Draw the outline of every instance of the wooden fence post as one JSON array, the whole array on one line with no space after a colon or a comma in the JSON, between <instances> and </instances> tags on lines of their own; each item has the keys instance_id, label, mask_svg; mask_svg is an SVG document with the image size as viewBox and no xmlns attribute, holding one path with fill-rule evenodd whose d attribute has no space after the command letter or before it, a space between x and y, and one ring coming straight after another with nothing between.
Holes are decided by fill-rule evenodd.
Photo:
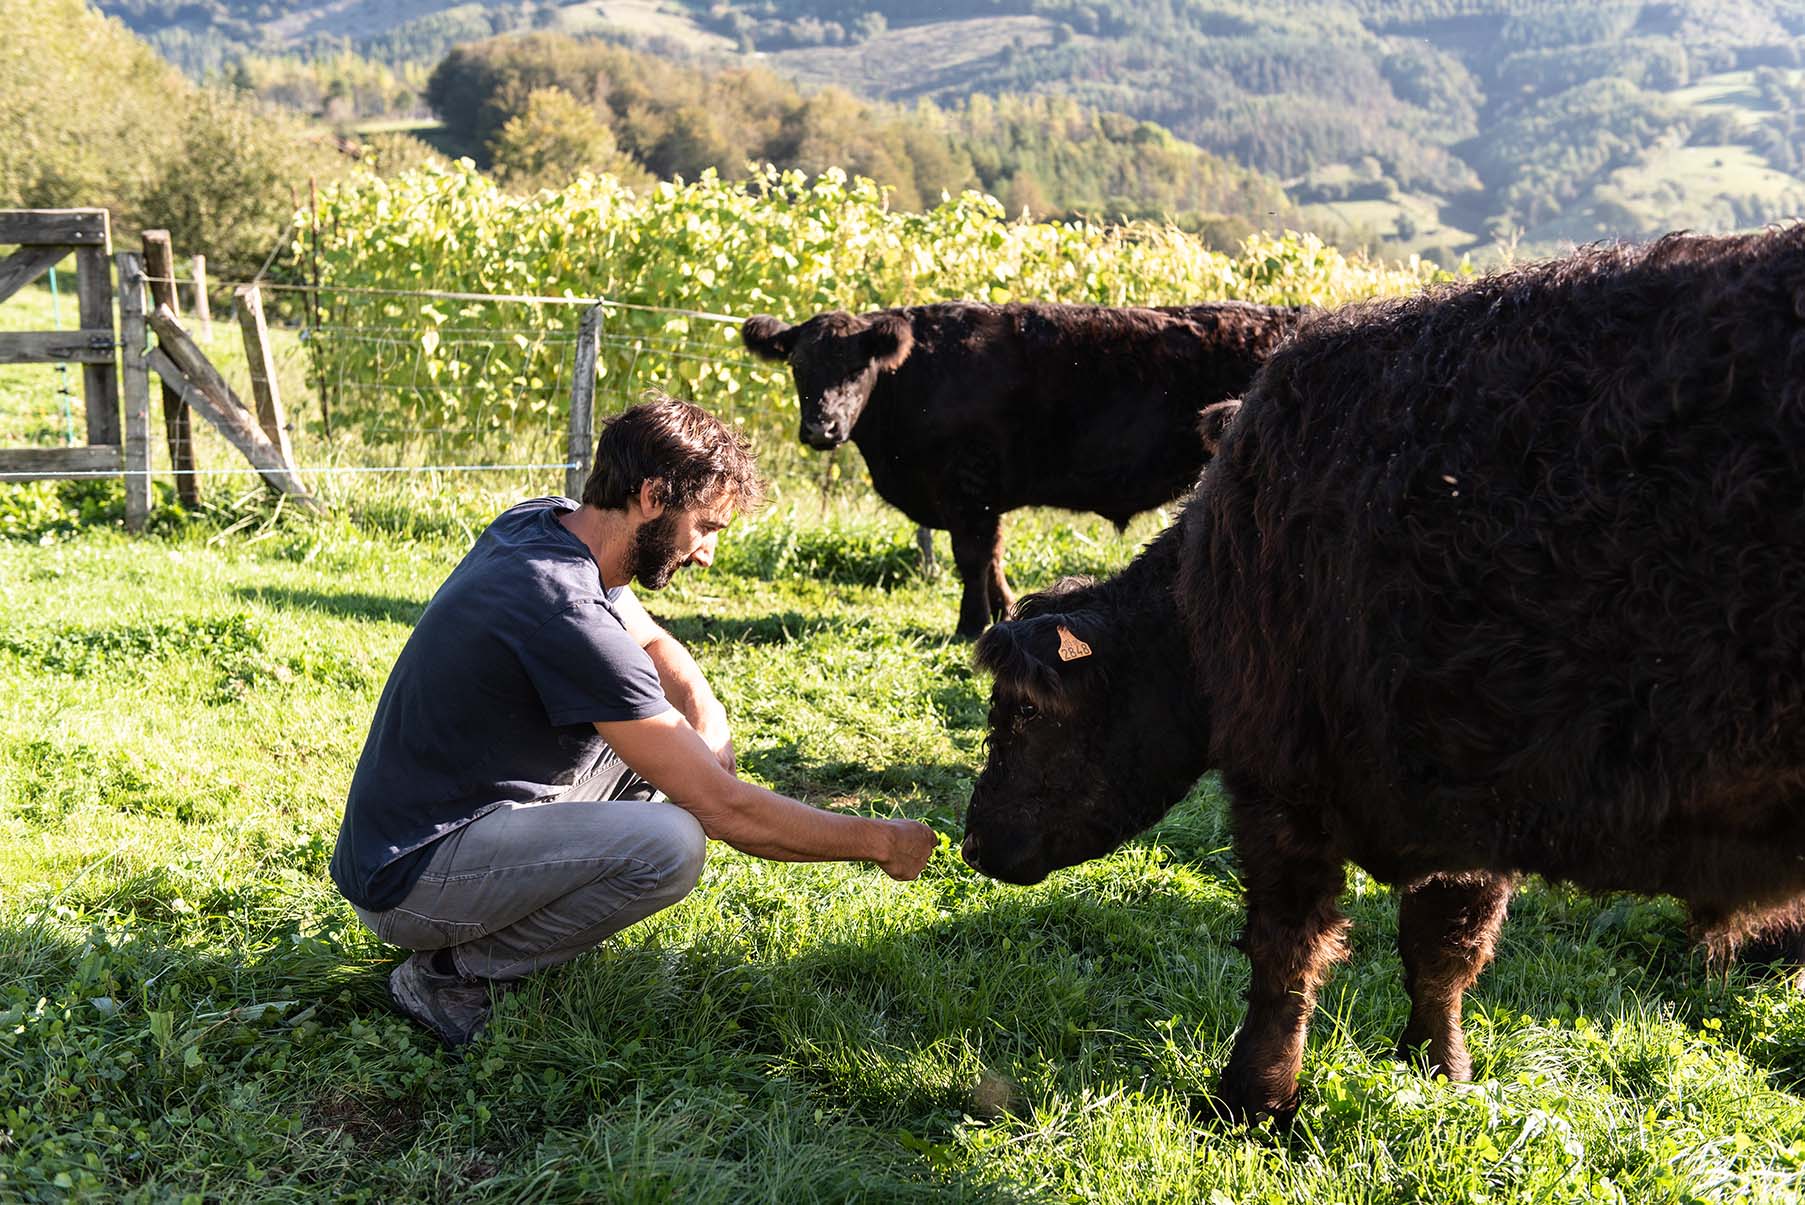
<instances>
[{"instance_id":1,"label":"wooden fence post","mask_svg":"<svg viewBox=\"0 0 1805 1205\"><path fill-rule=\"evenodd\" d=\"M270 348L259 286L252 284L236 288L235 296L259 423L266 437L277 450L283 462L291 466L295 463L279 393L276 368Z\"/></svg>"},{"instance_id":2,"label":"wooden fence post","mask_svg":"<svg viewBox=\"0 0 1805 1205\"><path fill-rule=\"evenodd\" d=\"M312 512L324 514L324 507L307 492L292 464L283 460L275 446L265 437L245 407L167 307L159 306L148 321L159 338L159 346L150 354L150 364L167 385L179 389L178 397L195 408L246 457L269 485Z\"/></svg>"},{"instance_id":3,"label":"wooden fence post","mask_svg":"<svg viewBox=\"0 0 1805 1205\"><path fill-rule=\"evenodd\" d=\"M573 375L567 448L566 495L579 500L590 470L595 441L593 416L596 372L603 307L597 304L585 312L580 322Z\"/></svg>"},{"instance_id":4,"label":"wooden fence post","mask_svg":"<svg viewBox=\"0 0 1805 1205\"><path fill-rule=\"evenodd\" d=\"M149 513L151 492L149 420L148 337L145 309L145 272L141 255L121 251L116 257L119 270L121 359L124 408L123 467L126 498L126 524L128 531L142 531Z\"/></svg>"},{"instance_id":5,"label":"wooden fence post","mask_svg":"<svg viewBox=\"0 0 1805 1205\"><path fill-rule=\"evenodd\" d=\"M184 507L198 508L200 501L189 416L180 394L170 381L161 382L166 436L179 500ZM173 315L180 316L174 281L174 257L169 231L153 229L142 231L145 269L148 277L153 306L167 306Z\"/></svg>"},{"instance_id":6,"label":"wooden fence post","mask_svg":"<svg viewBox=\"0 0 1805 1205\"><path fill-rule=\"evenodd\" d=\"M193 307L202 338L211 339L212 333L206 263L206 256L198 253L192 256Z\"/></svg>"},{"instance_id":7,"label":"wooden fence post","mask_svg":"<svg viewBox=\"0 0 1805 1205\"><path fill-rule=\"evenodd\" d=\"M101 210L104 234L100 243L80 246L76 251L80 326L85 330L102 330L116 342L112 269L110 258L110 226L106 221L106 211ZM118 374L115 369L116 357L109 355L105 363L84 363L84 398L88 431L86 441L90 444L120 444L120 406Z\"/></svg>"}]
</instances>

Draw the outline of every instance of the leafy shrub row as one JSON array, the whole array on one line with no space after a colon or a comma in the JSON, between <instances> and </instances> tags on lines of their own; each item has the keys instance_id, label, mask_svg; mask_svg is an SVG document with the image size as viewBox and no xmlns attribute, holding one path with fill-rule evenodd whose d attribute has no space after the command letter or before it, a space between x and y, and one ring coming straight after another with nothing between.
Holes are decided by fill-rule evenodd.
<instances>
[{"instance_id":1,"label":"leafy shrub row","mask_svg":"<svg viewBox=\"0 0 1805 1205\"><path fill-rule=\"evenodd\" d=\"M1384 265L1345 255L1311 235L1252 236L1237 255L1222 253L1170 225L1011 222L994 197L967 191L924 212L894 211L877 184L833 169L814 177L772 169L732 182L713 175L634 193L609 176L582 176L562 190L514 197L466 165L346 182L324 194L314 229L305 214L296 252L317 250L324 293L311 353L316 376L331 393L334 415L380 444L389 432L462 431L475 435L562 429L579 306L540 301L472 301L418 296L423 291L607 300L625 305L604 313L599 410L624 404L651 385L709 404L767 444L792 444L796 404L787 373L741 352L736 323L706 317L774 313L794 322L827 309L860 310L954 299L1164 304L1220 299L1328 305L1366 296L1410 291L1445 275L1430 263Z\"/></svg>"}]
</instances>

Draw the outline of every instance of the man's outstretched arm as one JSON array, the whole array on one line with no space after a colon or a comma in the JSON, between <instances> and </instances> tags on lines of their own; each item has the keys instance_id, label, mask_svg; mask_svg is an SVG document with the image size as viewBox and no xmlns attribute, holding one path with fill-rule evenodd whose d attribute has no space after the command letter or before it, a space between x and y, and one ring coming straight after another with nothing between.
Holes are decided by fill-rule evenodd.
<instances>
[{"instance_id":1,"label":"man's outstretched arm","mask_svg":"<svg viewBox=\"0 0 1805 1205\"><path fill-rule=\"evenodd\" d=\"M646 651L658 674L665 696L697 732L725 770L731 774L735 769L735 756L726 714L694 659L684 646L654 621L629 589L622 591L615 601L615 609L630 637Z\"/></svg>"},{"instance_id":2,"label":"man's outstretched arm","mask_svg":"<svg viewBox=\"0 0 1805 1205\"><path fill-rule=\"evenodd\" d=\"M629 767L662 790L671 801L694 815L708 836L754 856L781 861L871 861L895 879L915 879L937 845L935 831L920 822L862 817L824 811L744 781L727 772L692 726L674 710L648 719L595 723L595 728Z\"/></svg>"}]
</instances>

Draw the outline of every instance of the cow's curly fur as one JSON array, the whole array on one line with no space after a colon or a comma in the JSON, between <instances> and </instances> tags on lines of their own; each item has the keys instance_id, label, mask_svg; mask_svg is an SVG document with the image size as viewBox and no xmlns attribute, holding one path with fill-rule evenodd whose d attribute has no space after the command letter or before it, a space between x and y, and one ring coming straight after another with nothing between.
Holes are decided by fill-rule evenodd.
<instances>
[{"instance_id":1,"label":"cow's curly fur","mask_svg":"<svg viewBox=\"0 0 1805 1205\"><path fill-rule=\"evenodd\" d=\"M1724 920L1792 894L1805 875L1737 851L1783 839L1805 854L1805 346L1805 225L1745 238L1670 237L1644 248L1606 247L1405 299L1361 304L1324 318L1274 357L1246 399L1187 524L1182 587L1212 704L1215 758L1290 798L1319 799L1359 862L1392 881L1452 867L1534 871L1592 887L1674 892Z\"/></svg>"},{"instance_id":2,"label":"cow's curly fur","mask_svg":"<svg viewBox=\"0 0 1805 1205\"><path fill-rule=\"evenodd\" d=\"M1222 1086L1236 1109L1285 1111L1306 1021L1292 1001L1310 996L1337 939L1328 921L1344 858L1405 889L1413 1022L1431 1062L1464 1075L1468 1062L1458 1023L1459 994L1485 964L1512 878L1528 871L1595 889L1679 895L1719 952L1764 923L1791 921L1805 866L1805 225L1740 238L1669 237L1647 247L1602 247L1414 297L1354 306L1317 322L1273 357L1248 392L1184 524L1178 596L1213 724L1211 755L1229 789L1247 890L1256 989Z\"/></svg>"},{"instance_id":3,"label":"cow's curly fur","mask_svg":"<svg viewBox=\"0 0 1805 1205\"><path fill-rule=\"evenodd\" d=\"M1220 1084L1235 1113L1289 1111L1314 990L1343 946L1336 900L1349 859L1399 888L1399 944L1413 1006L1403 1046L1458 1079L1471 1068L1459 1025L1460 997L1488 960L1514 878L1532 872L1592 889L1675 894L1720 954L1756 928L1784 956L1805 951L1805 226L1735 237L1672 236L1645 247L1601 247L1402 299L1363 303L1313 321L1274 354L1224 425L1220 451L1178 523L1131 571L1084 594L1085 613L1133 617L1141 631L1176 625L1187 631L1188 683L1145 686L1160 699L1135 719L1222 771L1248 903L1249 1011ZM968 859L1017 882L1105 851L1099 809L1133 807L1142 825L1183 793L1167 786L1157 804L1114 802L1104 789L1047 792L1121 743L1109 730L1124 707L1048 661L1044 641L1037 659L1059 677L1067 727L998 731L968 816ZM1169 668L1130 646L1103 668L1115 683ZM993 700L1008 699L1020 666L999 666ZM1003 629L1030 656L1037 647L1011 623ZM1110 632L1091 630L1100 657L1111 650ZM1054 608L1029 623L1078 621ZM1037 780L1005 770L1047 765Z\"/></svg>"}]
</instances>

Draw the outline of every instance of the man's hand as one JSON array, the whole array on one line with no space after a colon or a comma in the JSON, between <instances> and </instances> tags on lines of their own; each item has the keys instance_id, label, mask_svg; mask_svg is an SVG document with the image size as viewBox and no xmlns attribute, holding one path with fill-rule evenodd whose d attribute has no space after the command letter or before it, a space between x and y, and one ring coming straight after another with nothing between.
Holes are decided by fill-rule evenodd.
<instances>
[{"instance_id":1,"label":"man's hand","mask_svg":"<svg viewBox=\"0 0 1805 1205\"><path fill-rule=\"evenodd\" d=\"M891 830L890 852L877 863L891 878L901 881L915 880L938 846L938 837L934 830L925 824L912 820L894 820L885 822Z\"/></svg>"}]
</instances>

